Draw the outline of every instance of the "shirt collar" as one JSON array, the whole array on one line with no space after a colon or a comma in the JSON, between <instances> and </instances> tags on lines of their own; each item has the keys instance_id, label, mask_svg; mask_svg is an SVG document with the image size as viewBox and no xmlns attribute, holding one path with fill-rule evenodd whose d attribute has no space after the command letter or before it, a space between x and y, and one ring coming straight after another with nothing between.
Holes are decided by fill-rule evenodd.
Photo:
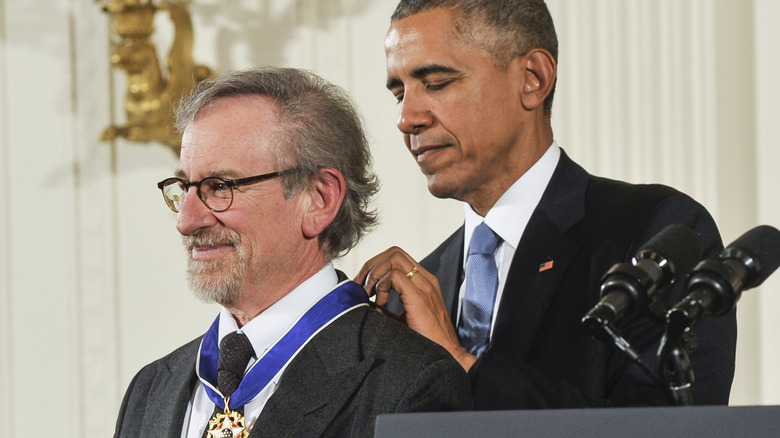
<instances>
[{"instance_id":1,"label":"shirt collar","mask_svg":"<svg viewBox=\"0 0 780 438\"><path fill-rule=\"evenodd\" d=\"M556 142L553 142L543 156L506 191L490 209L484 218L473 210L469 204L464 203L465 227L464 264L467 257L469 243L474 230L480 223L484 222L505 242L515 250L518 245L527 224L532 214L539 202L556 167L560 157L560 149Z\"/></svg>"},{"instance_id":2,"label":"shirt collar","mask_svg":"<svg viewBox=\"0 0 780 438\"><path fill-rule=\"evenodd\" d=\"M329 263L318 272L306 280L289 293L261 313L240 329L247 336L251 343L258 359L286 333L310 307L338 285L338 278L333 263ZM222 307L220 312L219 335L220 342L226 335L239 329L235 320L228 310Z\"/></svg>"}]
</instances>

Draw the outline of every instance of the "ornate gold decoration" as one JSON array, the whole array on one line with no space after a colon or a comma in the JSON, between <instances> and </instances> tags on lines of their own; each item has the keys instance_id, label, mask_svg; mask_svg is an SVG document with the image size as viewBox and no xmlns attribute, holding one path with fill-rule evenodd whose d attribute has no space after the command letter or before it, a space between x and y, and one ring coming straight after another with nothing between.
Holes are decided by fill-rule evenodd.
<instances>
[{"instance_id":1,"label":"ornate gold decoration","mask_svg":"<svg viewBox=\"0 0 780 438\"><path fill-rule=\"evenodd\" d=\"M229 397L226 397L224 413L216 413L209 421L207 430L209 438L248 438L249 434L249 430L245 426L245 418L238 412L230 410L229 405Z\"/></svg>"},{"instance_id":2,"label":"ornate gold decoration","mask_svg":"<svg viewBox=\"0 0 780 438\"><path fill-rule=\"evenodd\" d=\"M121 126L112 125L103 132L101 140L108 141L121 136L132 142L158 141L174 149L178 155L182 137L173 130L172 110L184 94L190 91L195 84L211 75L211 70L207 67L195 64L192 56L193 32L191 20L186 5L178 1L163 1L155 3L151 0L96 0L111 17L111 30L117 40L112 42L112 64L126 72L128 82L125 104L127 123ZM151 39L155 13L159 10L167 11L174 26L175 33L166 63L167 71L163 71L157 58L156 48Z\"/></svg>"}]
</instances>

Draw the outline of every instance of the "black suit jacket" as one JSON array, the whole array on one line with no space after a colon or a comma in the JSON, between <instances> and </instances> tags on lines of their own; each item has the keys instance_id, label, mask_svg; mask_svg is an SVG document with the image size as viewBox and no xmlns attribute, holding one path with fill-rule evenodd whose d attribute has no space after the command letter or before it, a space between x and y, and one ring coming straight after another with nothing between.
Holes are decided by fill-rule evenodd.
<instances>
[{"instance_id":1,"label":"black suit jacket","mask_svg":"<svg viewBox=\"0 0 780 438\"><path fill-rule=\"evenodd\" d=\"M472 407L468 376L454 359L442 348L393 320L364 306L346 313L314 337L293 360L283 374L278 387L262 411L249 437L372 437L376 415L383 413L463 410ZM150 436L176 438L181 436L185 413L193 391L199 383L194 369L200 339L196 339L163 358L148 365L135 376L128 389L122 404L117 423L115 437L124 438Z\"/></svg>"},{"instance_id":2,"label":"black suit jacket","mask_svg":"<svg viewBox=\"0 0 780 438\"><path fill-rule=\"evenodd\" d=\"M470 371L475 407L482 409L566 408L594 406L660 405L669 403L661 391L636 365L627 363L622 354L591 337L581 325L580 319L599 301L600 279L613 264L630 260L639 248L670 223L686 224L698 233L703 247L702 257L714 255L723 248L715 222L705 209L691 198L671 188L659 185L635 185L591 176L562 152L560 161L540 202L529 222L512 261L501 300L489 349ZM736 338L736 315L732 311L727 317L703 319L696 327L698 345L692 356L695 379L693 394L695 404L727 404L733 376ZM461 282L464 233L461 227L420 264L437 276L454 325L459 286ZM664 327L644 316L622 323L619 328L631 344L642 351L645 361L655 370L657 366L656 347ZM666 301L673 304L685 295L680 285L666 294ZM553 260L553 268L539 273L540 264ZM401 310L397 299L391 309Z\"/></svg>"}]
</instances>

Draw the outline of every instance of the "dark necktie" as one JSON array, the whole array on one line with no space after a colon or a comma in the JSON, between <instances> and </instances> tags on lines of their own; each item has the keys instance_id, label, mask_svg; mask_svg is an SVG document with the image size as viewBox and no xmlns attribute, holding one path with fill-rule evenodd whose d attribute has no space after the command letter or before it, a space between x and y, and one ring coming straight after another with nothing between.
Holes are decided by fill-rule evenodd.
<instances>
[{"instance_id":1,"label":"dark necktie","mask_svg":"<svg viewBox=\"0 0 780 438\"><path fill-rule=\"evenodd\" d=\"M240 332L233 332L224 337L219 346L218 373L217 387L224 397L230 397L240 384L249 361L255 353L249 340L246 335ZM229 406L231 410L236 411L243 415L243 406L237 407ZM211 418L216 414L225 412L218 406L216 406ZM203 435L204 438L208 436L208 423Z\"/></svg>"},{"instance_id":2,"label":"dark necktie","mask_svg":"<svg viewBox=\"0 0 780 438\"><path fill-rule=\"evenodd\" d=\"M248 363L254 353L252 346L246 335L240 332L233 332L224 337L220 344L218 366L218 388L224 397L230 397L238 387L242 379Z\"/></svg>"},{"instance_id":3,"label":"dark necktie","mask_svg":"<svg viewBox=\"0 0 780 438\"><path fill-rule=\"evenodd\" d=\"M461 318L458 330L458 335L462 345L472 354L480 358L488 346L493 312L498 284L498 271L494 253L501 239L484 223L476 227L471 239L466 267L466 288L462 306Z\"/></svg>"}]
</instances>

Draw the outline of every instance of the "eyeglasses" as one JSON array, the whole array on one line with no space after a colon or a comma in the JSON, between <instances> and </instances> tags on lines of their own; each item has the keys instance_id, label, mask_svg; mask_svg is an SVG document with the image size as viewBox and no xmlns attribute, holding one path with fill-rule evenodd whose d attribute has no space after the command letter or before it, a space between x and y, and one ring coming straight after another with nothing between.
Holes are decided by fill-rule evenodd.
<instances>
[{"instance_id":1,"label":"eyeglasses","mask_svg":"<svg viewBox=\"0 0 780 438\"><path fill-rule=\"evenodd\" d=\"M209 177L199 181L189 182L181 178L175 177L165 179L156 185L161 189L165 202L171 210L178 213L182 201L191 187L196 186L198 196L209 209L215 212L223 212L231 206L233 201L233 187L266 180L301 170L294 168L286 170L238 179L229 179L217 177Z\"/></svg>"}]
</instances>

